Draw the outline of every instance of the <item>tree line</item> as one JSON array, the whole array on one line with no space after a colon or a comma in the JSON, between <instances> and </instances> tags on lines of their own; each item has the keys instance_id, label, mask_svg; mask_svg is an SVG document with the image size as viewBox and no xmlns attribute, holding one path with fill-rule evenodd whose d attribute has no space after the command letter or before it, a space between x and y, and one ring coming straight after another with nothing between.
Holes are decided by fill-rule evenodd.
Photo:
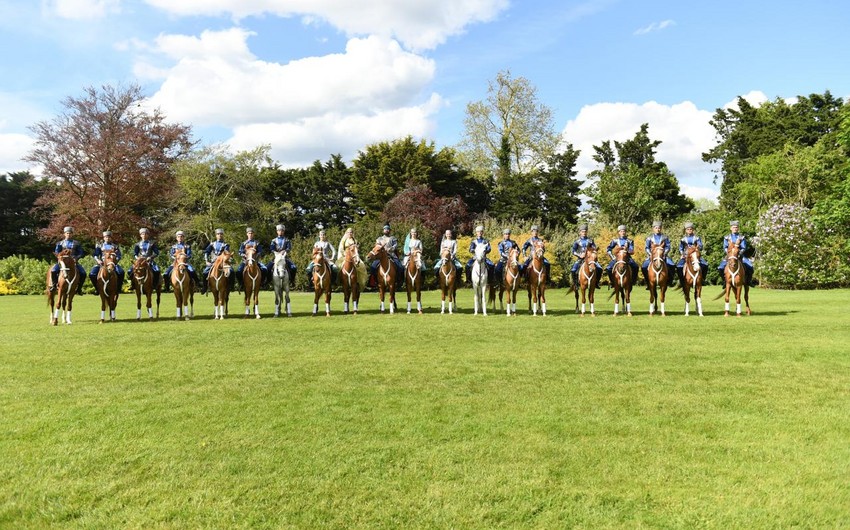
<instances>
[{"instance_id":1,"label":"tree line","mask_svg":"<svg viewBox=\"0 0 850 530\"><path fill-rule=\"evenodd\" d=\"M60 115L32 126L36 144L24 160L43 167L42 180L23 171L0 177L0 257L16 254L47 258L64 225L75 225L78 238L91 243L109 228L120 243L134 243L139 226L149 227L165 247L176 229L184 230L197 247L213 239L214 228L224 227L235 244L248 225L270 239L275 224L286 224L288 236L311 241L319 227L336 230L359 225L362 239L376 237L370 230L384 222L399 223L404 231L414 224L436 241L447 228L466 235L481 219L510 222L519 227L536 221L568 238L579 220L589 220L598 233L623 223L639 234L655 219L665 220L674 243L685 218L694 221L708 244L721 237L730 218L739 218L744 232L752 235L764 263L785 258L788 250L770 254L784 223L773 207L795 205L794 214L817 235L800 241L817 249L816 255L830 264L829 273L808 279L802 286L847 285L850 215L850 105L827 92L755 106L738 97L737 108L717 109L710 123L717 131L717 144L702 157L716 167L722 193L717 208L700 208L680 191L678 179L656 155L660 141L651 139L649 124L643 124L631 139L593 145L596 168L581 179L575 168L580 152L555 132L551 110L537 99L536 89L528 80L504 70L489 84L487 98L467 105L464 136L457 146L438 148L434 142L409 136L366 145L349 164L338 153L304 167L289 167L271 158L269 145L234 153L225 146L200 146L191 139L191 126L169 122L159 110L147 110L138 85L87 88L82 96L65 98ZM800 278L767 266L764 284L796 286Z\"/></svg>"}]
</instances>

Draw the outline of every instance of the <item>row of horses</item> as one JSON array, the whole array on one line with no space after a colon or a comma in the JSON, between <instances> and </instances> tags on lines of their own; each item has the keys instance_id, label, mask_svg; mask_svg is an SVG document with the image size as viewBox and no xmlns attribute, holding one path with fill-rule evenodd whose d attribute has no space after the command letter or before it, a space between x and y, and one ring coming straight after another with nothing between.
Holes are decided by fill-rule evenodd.
<instances>
[{"instance_id":1,"label":"row of horses","mask_svg":"<svg viewBox=\"0 0 850 530\"><path fill-rule=\"evenodd\" d=\"M496 286L491 281L486 263L485 245L479 244L474 248L471 272L474 314L487 314L488 305L495 307L496 287L500 304L508 316L517 314L516 304L522 278L518 248L511 249L504 267L504 274ZM84 278L79 275L75 260L68 250L58 255L60 272L56 289L47 289L51 325L58 325L59 320L70 325L74 294ZM230 278L233 274L232 253L225 250L213 261L206 281L214 303L214 319L224 319L228 314ZM155 295L157 319L163 283L154 281L154 272L148 259L141 257L133 261L132 283L137 299L137 319L142 319L142 303L144 298L149 320L154 318L153 301ZM194 316L194 286L185 252L176 251L170 279L175 298L177 319L189 319ZM749 315L748 288L738 245L732 242L727 250L725 271L725 316L729 315L731 294L735 296L737 316L742 314L742 295ZM378 243L366 255L366 262L377 260L377 282L381 312L396 312L396 271L384 246ZM631 316L631 293L635 280L626 248L618 247L613 250L615 261L611 274L615 316L620 313L621 303L625 314ZM533 315L546 315L546 271L543 260L544 248L541 241L535 245L525 276L529 308ZM671 271L666 262L663 245L652 245L648 274L650 296L650 316L658 311L665 316L665 299ZM114 319L119 291L115 252L105 251L102 257L103 264L96 278L101 302L101 322ZM351 245L344 251L339 275L344 301L344 313L357 313L361 292L358 266L361 261L357 245ZM256 247L246 246L242 279L244 295L244 317L261 318L258 300L263 280ZM575 292L576 312L585 315L588 303L590 315L595 315L595 293L598 250L589 248L579 268L578 283L570 289ZM330 303L333 285L332 268L320 248L312 253L313 315L318 315L320 299L324 298L326 317L331 315ZM453 313L457 306L456 292L462 276L445 248L441 254L442 263L438 271L438 282L441 293L441 313ZM689 315L692 289L697 313L702 316L702 281L699 250L693 246L685 255L684 281L685 315ZM275 318L284 312L291 317L289 270L286 265L286 251L274 252L272 283L275 295ZM420 250L413 250L403 271L407 295L407 312L412 313L412 299L415 294L418 313L422 313L421 297L423 261ZM48 271L47 280L49 286L52 277Z\"/></svg>"}]
</instances>

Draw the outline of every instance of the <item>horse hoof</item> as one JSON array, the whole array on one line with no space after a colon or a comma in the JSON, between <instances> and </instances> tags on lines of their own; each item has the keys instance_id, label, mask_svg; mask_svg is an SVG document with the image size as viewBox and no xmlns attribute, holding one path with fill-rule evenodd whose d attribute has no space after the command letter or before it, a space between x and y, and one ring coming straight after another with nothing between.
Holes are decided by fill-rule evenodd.
<instances>
[{"instance_id":1,"label":"horse hoof","mask_svg":"<svg viewBox=\"0 0 850 530\"><path fill-rule=\"evenodd\" d=\"M261 319L261 317L258 313L258 315L256 315L256 319Z\"/></svg>"},{"instance_id":2,"label":"horse hoof","mask_svg":"<svg viewBox=\"0 0 850 530\"><path fill-rule=\"evenodd\" d=\"M725 317L728 317L729 316L729 312L727 310L724 314Z\"/></svg>"},{"instance_id":3,"label":"horse hoof","mask_svg":"<svg viewBox=\"0 0 850 530\"><path fill-rule=\"evenodd\" d=\"M420 310L419 309L418 314L422 315L420 314L423 314L423 312L424 311Z\"/></svg>"},{"instance_id":4,"label":"horse hoof","mask_svg":"<svg viewBox=\"0 0 850 530\"><path fill-rule=\"evenodd\" d=\"M628 318L629 317L632 317L633 316L631 312L627 313Z\"/></svg>"},{"instance_id":5,"label":"horse hoof","mask_svg":"<svg viewBox=\"0 0 850 530\"><path fill-rule=\"evenodd\" d=\"M331 315L329 311L327 314L326 312L326 317L330 317Z\"/></svg>"}]
</instances>

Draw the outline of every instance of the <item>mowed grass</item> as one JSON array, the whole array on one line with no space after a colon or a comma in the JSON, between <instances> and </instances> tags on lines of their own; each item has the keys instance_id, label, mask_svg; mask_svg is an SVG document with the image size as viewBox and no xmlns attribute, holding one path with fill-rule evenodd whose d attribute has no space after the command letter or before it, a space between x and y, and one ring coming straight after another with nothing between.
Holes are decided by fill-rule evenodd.
<instances>
[{"instance_id":1,"label":"mowed grass","mask_svg":"<svg viewBox=\"0 0 850 530\"><path fill-rule=\"evenodd\" d=\"M264 319L212 321L212 299L196 296L195 320L175 322L173 295L164 296L160 321L136 323L134 297L122 296L116 323L98 324L100 304L93 296L77 297L72 326L49 327L45 298L0 296L0 527L143 528L457 528L668 527L753 528L850 526L850 335L847 291L787 292L758 289L750 293L754 316L722 318L723 300L710 301L718 289L711 286L703 297L708 316L684 318L681 293L671 294L667 318L647 316L648 293L635 290L634 318L612 317L609 299L596 304L605 315L578 317L563 290L549 291L548 317L471 316L471 292L460 291L462 314L440 315L437 293L425 293L426 315L378 315L376 294L364 294L361 315L341 315L341 297L334 295L332 317L309 317L313 296L294 295L295 318L268 318L273 298L267 292L260 301ZM242 312L236 296L230 314Z\"/></svg>"}]
</instances>

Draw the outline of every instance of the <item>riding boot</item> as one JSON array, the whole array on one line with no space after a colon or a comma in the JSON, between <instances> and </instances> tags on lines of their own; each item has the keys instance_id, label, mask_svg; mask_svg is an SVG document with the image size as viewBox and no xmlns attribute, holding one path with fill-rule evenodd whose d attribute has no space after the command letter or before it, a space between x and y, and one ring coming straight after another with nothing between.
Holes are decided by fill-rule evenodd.
<instances>
[{"instance_id":1,"label":"riding boot","mask_svg":"<svg viewBox=\"0 0 850 530\"><path fill-rule=\"evenodd\" d=\"M683 268L681 268L677 267L676 271L677 273L677 277L680 283L679 284L684 287L685 283L684 277L684 273Z\"/></svg>"},{"instance_id":2,"label":"riding boot","mask_svg":"<svg viewBox=\"0 0 850 530\"><path fill-rule=\"evenodd\" d=\"M650 286L648 278L648 273L647 269L643 269L642 267L642 271L645 282L646 288L646 290L650 290Z\"/></svg>"},{"instance_id":3,"label":"riding boot","mask_svg":"<svg viewBox=\"0 0 850 530\"><path fill-rule=\"evenodd\" d=\"M571 275L572 283L574 289L577 290L579 289L578 276L578 272L576 271L571 271Z\"/></svg>"},{"instance_id":4,"label":"riding boot","mask_svg":"<svg viewBox=\"0 0 850 530\"><path fill-rule=\"evenodd\" d=\"M595 278L595 288L596 290L600 290L600 288L601 274L597 274Z\"/></svg>"},{"instance_id":5,"label":"riding boot","mask_svg":"<svg viewBox=\"0 0 850 530\"><path fill-rule=\"evenodd\" d=\"M206 281L201 281L199 286L200 290L201 291L199 291L201 295L205 295L206 294L208 282Z\"/></svg>"},{"instance_id":6,"label":"riding boot","mask_svg":"<svg viewBox=\"0 0 850 530\"><path fill-rule=\"evenodd\" d=\"M57 290L58 286L58 281L59 271L51 271L51 280L50 291L54 292Z\"/></svg>"}]
</instances>

